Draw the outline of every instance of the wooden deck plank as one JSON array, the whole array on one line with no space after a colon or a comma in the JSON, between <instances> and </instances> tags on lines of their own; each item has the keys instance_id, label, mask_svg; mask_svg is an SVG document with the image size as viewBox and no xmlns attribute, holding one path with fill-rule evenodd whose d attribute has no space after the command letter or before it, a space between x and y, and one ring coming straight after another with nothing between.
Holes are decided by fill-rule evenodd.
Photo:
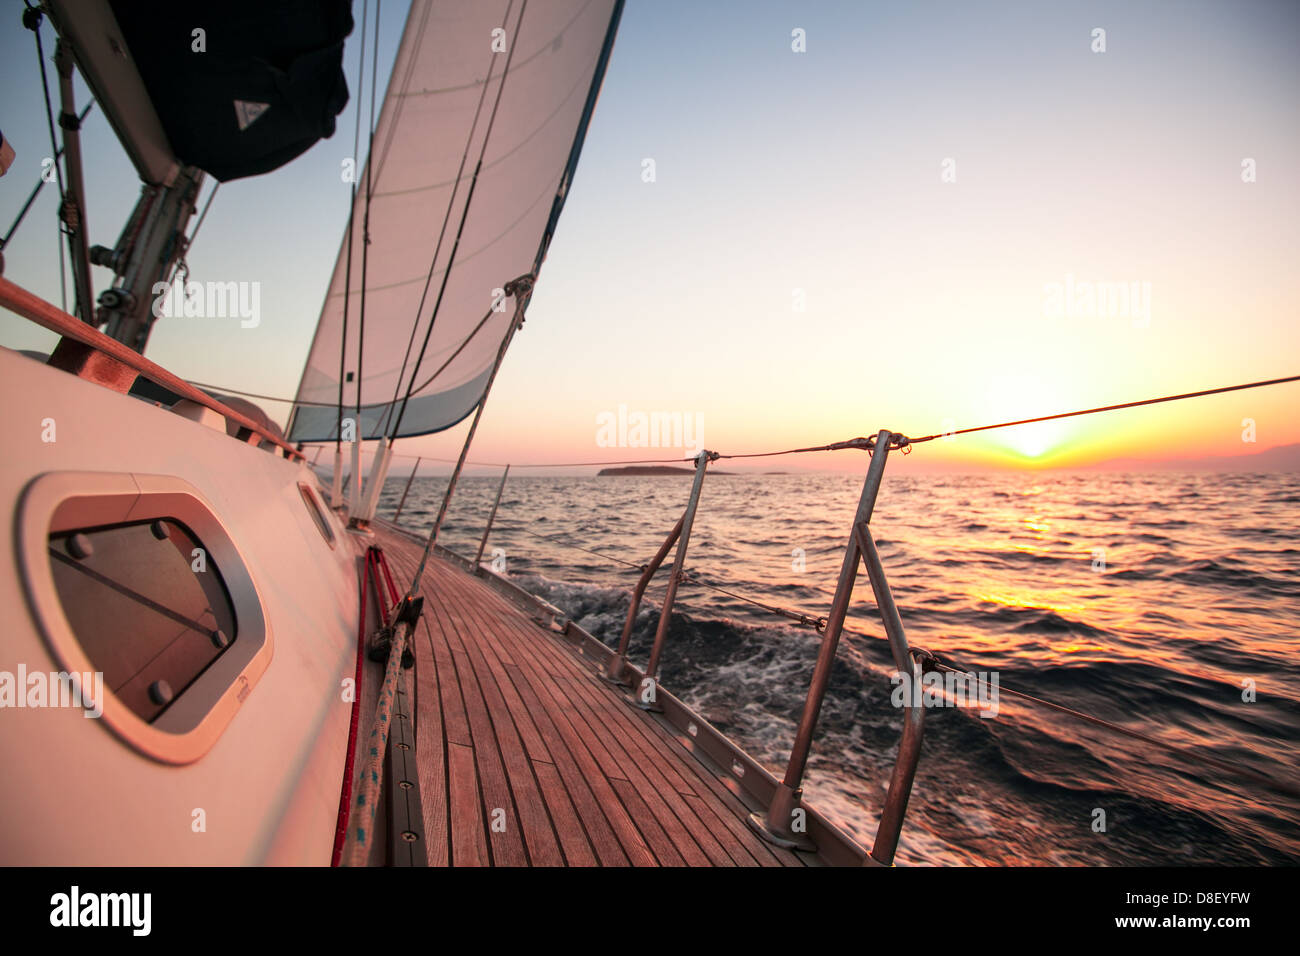
<instances>
[{"instance_id":1,"label":"wooden deck plank","mask_svg":"<svg viewBox=\"0 0 1300 956\"><path fill-rule=\"evenodd\" d=\"M465 745L467 736L473 755L477 784L475 792L481 804L475 815L464 805L458 808L452 829L470 825L475 832L462 844L453 844L461 852L477 858L479 834L486 833L491 863L521 867L530 861L524 847L523 827L518 821L517 808L502 765L500 743L496 739L486 703L481 699L477 682L470 673L471 666L459 644L459 636L443 603L427 601L422 621L428 628L434 667L442 667L447 685L454 682L457 692L449 697L456 728L447 742ZM389 558L396 572L408 578L414 574L414 561ZM558 849L552 840L551 851L539 844L540 864L558 864ZM443 742L429 739L429 748L435 752ZM468 800L469 786L462 780L462 792ZM457 771L463 775L468 771L462 766ZM437 728L430 728L430 738ZM463 712L464 726L459 721Z\"/></svg>"},{"instance_id":2,"label":"wooden deck plank","mask_svg":"<svg viewBox=\"0 0 1300 956\"><path fill-rule=\"evenodd\" d=\"M709 790L732 804L731 813L711 814L714 821L729 829L743 854L765 865L802 865L802 860L795 854L776 854L750 831L743 820L749 811L729 790L696 761L675 737L652 718L644 717L630 708L596 678L581 660L555 642L535 642L532 653L547 660L548 666L573 668L587 678L585 682L575 682L571 688L575 696L581 696L593 701L605 701L605 719L620 723L626 721L643 733L644 748L640 748L645 760L660 766L674 762L702 790ZM677 785L694 794L695 788L674 769ZM673 761L664 754L669 750L679 750L683 759ZM512 622L506 622L505 627L519 634ZM503 600L494 594L484 600ZM704 782L705 776L712 784L712 788ZM630 755L633 762L637 762L637 757ZM632 722L631 717L643 717ZM705 832L716 828L704 827Z\"/></svg>"},{"instance_id":3,"label":"wooden deck plank","mask_svg":"<svg viewBox=\"0 0 1300 956\"><path fill-rule=\"evenodd\" d=\"M595 866L598 861L576 808L569 794L558 769L554 764L538 760L532 763L543 797L546 801L552 817L554 829L562 850L564 861L570 866ZM624 855L622 862L627 863Z\"/></svg>"},{"instance_id":4,"label":"wooden deck plank","mask_svg":"<svg viewBox=\"0 0 1300 956\"><path fill-rule=\"evenodd\" d=\"M807 865L800 855L773 849L750 831L744 819L750 811L729 789L693 757L676 737L656 720L648 718L637 722L635 726L643 731L650 752L660 756L668 750L678 750L683 758L674 762L688 777L698 782L701 789L712 792L730 812L714 813L714 818L730 831L734 840L752 857L763 865ZM589 685L609 702L609 707L626 707L614 693L610 693L582 662L567 649L554 642L534 642L534 654L547 658L549 663L559 667L567 663L580 669L590 677ZM492 593L481 599L486 602L497 601L509 607L500 595ZM507 621L504 625L514 630L515 622ZM581 684L574 689L582 694ZM626 714L635 713L629 709Z\"/></svg>"},{"instance_id":5,"label":"wooden deck plank","mask_svg":"<svg viewBox=\"0 0 1300 956\"><path fill-rule=\"evenodd\" d=\"M648 759L673 764L679 779L682 773L695 782L701 792L711 792L730 812L711 814L713 819L731 832L734 839L747 854L762 865L804 865L799 855L774 851L750 830L743 820L749 811L740 800L695 759L669 731L652 718L636 722L636 726L642 733L645 744L644 751L651 755ZM539 648L539 653L552 657L559 654L576 661L568 651L557 645ZM628 707L612 693L604 693L610 707ZM685 759L671 760L667 753L677 749ZM599 678L593 678L591 683L597 691L605 691L599 684ZM682 783L689 793L696 792L684 779ZM576 693L583 693L581 685L575 687ZM712 805L714 801L706 801L706 805Z\"/></svg>"},{"instance_id":6,"label":"wooden deck plank","mask_svg":"<svg viewBox=\"0 0 1300 956\"><path fill-rule=\"evenodd\" d=\"M744 822L749 810L728 784L690 752L690 742L656 717L627 706L618 689L599 681L590 662L481 579L436 555L429 559L422 585L426 610L416 636L417 760L424 808L427 854L431 865L642 865L801 866L810 861L760 841ZM409 581L419 560L421 545L379 522L375 530L401 588ZM496 809L505 810L505 832L491 827Z\"/></svg>"},{"instance_id":7,"label":"wooden deck plank","mask_svg":"<svg viewBox=\"0 0 1300 956\"><path fill-rule=\"evenodd\" d=\"M505 830L499 833L495 821L490 827L494 861L507 865L525 865L559 866L564 862L539 786L505 702L485 664L475 660L478 656L471 631L456 634L448 633L449 642L454 636L459 645L453 647L453 656L466 665L461 677L467 698L475 701L470 713L484 797L490 805L495 799L501 806L489 808L489 820L505 809ZM477 696L469 686L471 682L477 687Z\"/></svg>"},{"instance_id":8,"label":"wooden deck plank","mask_svg":"<svg viewBox=\"0 0 1300 956\"><path fill-rule=\"evenodd\" d=\"M698 849L663 802L645 783L643 775L630 761L621 758L608 732L599 735L588 729L584 736L585 743L599 764L605 768L611 784L627 809L633 821L661 865L682 866L692 861L696 866L708 862L701 857L695 860ZM538 671L538 680L566 699L573 726L589 728L593 726L578 701L566 692L565 686L550 675Z\"/></svg>"},{"instance_id":9,"label":"wooden deck plank","mask_svg":"<svg viewBox=\"0 0 1300 956\"><path fill-rule=\"evenodd\" d=\"M737 853L729 852L716 837L718 821L709 814L702 816L697 812L696 803L688 798L698 795L671 766L671 759L662 751L646 745L638 725L652 718L639 719L628 710L632 720L624 720L624 732L618 735L618 742L628 760L642 769L647 784L665 800L712 865L727 866L753 859L742 847ZM584 688L575 680L574 693L584 697L585 703L595 715L601 703L599 699L605 688ZM629 708L627 704L615 698L606 702L606 708ZM620 715L610 715L616 723ZM601 718L593 716L593 722Z\"/></svg>"},{"instance_id":10,"label":"wooden deck plank","mask_svg":"<svg viewBox=\"0 0 1300 956\"><path fill-rule=\"evenodd\" d=\"M577 761L546 714L540 713L533 707L538 731L548 742L555 757L554 767L565 794L572 806L582 831L601 865L627 866L631 861ZM578 834L567 827L572 826L572 816L566 826L561 820L566 816L561 808L554 822L562 842L577 843ZM515 687L522 686L527 680L516 666L511 665L505 669ZM539 768L543 765L537 760L539 777L544 783L550 778ZM642 844L639 850L649 853Z\"/></svg>"},{"instance_id":11,"label":"wooden deck plank","mask_svg":"<svg viewBox=\"0 0 1300 956\"><path fill-rule=\"evenodd\" d=\"M634 865L653 865L656 860L633 819L618 798L587 745L582 732L568 721L567 715L572 709L571 702L552 694L540 695L539 677L531 671L527 674L516 664L509 669L514 687L532 716L538 720L552 753L562 748L568 754L577 770L583 788L591 793L591 806L606 820L607 828L595 823L594 832L602 835L606 828L622 855ZM527 661L527 655L514 655L511 659ZM506 626L498 623L497 632L504 632ZM607 856L609 847L603 847Z\"/></svg>"},{"instance_id":12,"label":"wooden deck plank","mask_svg":"<svg viewBox=\"0 0 1300 956\"><path fill-rule=\"evenodd\" d=\"M479 794L488 823L488 836L493 862L500 865L513 866L527 866L528 860L514 798L504 768L499 741L470 663L455 643L458 639L454 624L443 631L441 636L454 663L472 737L472 744L479 785Z\"/></svg>"},{"instance_id":13,"label":"wooden deck plank","mask_svg":"<svg viewBox=\"0 0 1300 956\"><path fill-rule=\"evenodd\" d=\"M537 660L539 655L550 659L550 664L583 672L589 677L591 684L613 702L611 706L624 707L592 678L581 661L556 642L536 641L537 633L530 633L531 623L523 620L499 594L489 591L474 602L478 608L494 605L502 627L534 645L515 646L515 652L520 658ZM802 861L797 855L771 850L750 831L742 819L748 812L736 797L719 782L714 780L716 789L734 804L733 813L718 816L737 842L759 860L769 865L802 865ZM650 725L662 735L659 746L667 745L684 750L679 742L650 718L644 718L642 723ZM685 752L686 760L704 774L709 773ZM641 716L628 708L624 717ZM447 568L453 575L457 569Z\"/></svg>"},{"instance_id":14,"label":"wooden deck plank","mask_svg":"<svg viewBox=\"0 0 1300 956\"><path fill-rule=\"evenodd\" d=\"M602 739L608 760L630 769L622 776L633 786L687 865L728 865L731 860L700 823L690 808L679 800L677 791L667 786L653 761L639 760L629 723L645 718L629 709L625 712L609 710L600 715L585 694L588 677L580 672L580 663L571 657L569 661L555 661L555 687L571 701L588 726L605 728L607 732ZM614 701L612 707L627 706ZM604 693L603 687L590 689Z\"/></svg>"},{"instance_id":15,"label":"wooden deck plank","mask_svg":"<svg viewBox=\"0 0 1300 956\"><path fill-rule=\"evenodd\" d=\"M473 747L451 742L448 746L448 768L447 787L449 794L451 826L452 866L485 866L491 863L486 836Z\"/></svg>"},{"instance_id":16,"label":"wooden deck plank","mask_svg":"<svg viewBox=\"0 0 1300 956\"><path fill-rule=\"evenodd\" d=\"M714 816L731 834L738 847L765 865L804 865L804 861L799 855L772 849L749 830L744 820L749 811L738 798L690 755L676 738L656 721L630 709L617 711L615 719L629 720L633 716L642 717L635 723L643 729L659 735L652 746L661 751L665 748L679 749L684 759L680 763L694 771L697 779L709 778L713 792L730 805L731 812ZM484 593L473 602L476 612L482 613L485 608L493 609L500 628L520 639L514 646L515 657L538 662L546 659L547 667L557 667L564 671L584 674L593 690L604 697L612 708L627 707L592 675L587 665L556 641L537 640L539 634L546 636L520 616L502 596L486 588ZM456 576L456 569L444 567L446 572ZM581 685L575 685L573 691L582 694ZM592 723L593 729L602 726Z\"/></svg>"},{"instance_id":17,"label":"wooden deck plank","mask_svg":"<svg viewBox=\"0 0 1300 956\"><path fill-rule=\"evenodd\" d=\"M505 748L507 765L520 809L520 816L531 859L537 865L595 865L596 858L578 813L552 756L516 688L506 667L487 642L464 641L465 649L473 661L493 713L497 715L508 741Z\"/></svg>"},{"instance_id":18,"label":"wooden deck plank","mask_svg":"<svg viewBox=\"0 0 1300 956\"><path fill-rule=\"evenodd\" d=\"M657 861L608 780L602 773L585 745L582 735L574 731L566 718L562 707L547 707L538 696L535 679L522 676L517 689L545 727L572 757L596 805L604 816L622 851L633 865L655 865Z\"/></svg>"},{"instance_id":19,"label":"wooden deck plank","mask_svg":"<svg viewBox=\"0 0 1300 956\"><path fill-rule=\"evenodd\" d=\"M517 725L527 725L536 737L535 747L553 762L555 776L546 773L538 759L539 782L543 782L551 796L549 807L555 815L555 827L570 863L598 862L603 865L653 864L654 860L625 811L616 801L610 807L610 795L602 793L608 814L588 781L589 767L578 763L587 756L581 752L576 760L536 695L524 695L529 680L511 658L500 656L495 641L479 641L479 648L497 664L504 679L501 685L509 689L503 696L517 702ZM480 602L477 596L466 596L464 582L472 579L435 561L426 575L426 583L432 577L432 588L442 600L457 603L473 619ZM631 850L631 861L616 833L620 831Z\"/></svg>"},{"instance_id":20,"label":"wooden deck plank","mask_svg":"<svg viewBox=\"0 0 1300 956\"><path fill-rule=\"evenodd\" d=\"M451 863L450 824L446 782L447 768L438 675L433 655L431 634L427 619L423 618L415 633L415 683L417 690L416 757L424 816L424 831L429 866L445 866Z\"/></svg>"},{"instance_id":21,"label":"wooden deck plank","mask_svg":"<svg viewBox=\"0 0 1300 956\"><path fill-rule=\"evenodd\" d=\"M662 773L656 756L642 749L632 725L652 719L624 704L593 679L581 661L557 646L558 655L542 653L545 644L508 621L503 621L502 642L515 641L516 655L530 655L546 663L559 694L573 703L588 726L608 730L603 739L607 759L615 765L630 768L620 779L628 779L641 799L639 804L647 807L688 865L734 865L735 859L723 849L707 826ZM679 774L677 779L687 792L694 793ZM627 804L626 790L616 788ZM531 648L523 642L534 641Z\"/></svg>"}]
</instances>

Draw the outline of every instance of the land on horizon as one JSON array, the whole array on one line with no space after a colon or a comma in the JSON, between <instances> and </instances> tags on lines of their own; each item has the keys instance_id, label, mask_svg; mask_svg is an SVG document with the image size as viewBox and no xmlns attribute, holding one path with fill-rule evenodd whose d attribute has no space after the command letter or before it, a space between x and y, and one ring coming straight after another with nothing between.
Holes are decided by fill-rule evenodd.
<instances>
[{"instance_id":1,"label":"land on horizon","mask_svg":"<svg viewBox=\"0 0 1300 956\"><path fill-rule=\"evenodd\" d=\"M1300 442L1271 447L1258 452L1234 456L1207 456L1164 459L1147 459L1128 457L1109 459L1089 465L1063 466L1015 466L979 465L964 469L950 466L926 468L922 473L954 476L1020 473L1031 474L1078 473L1275 473L1300 472ZM623 466L603 468L595 474L567 470L533 477L590 477L691 476L695 469L670 466ZM733 471L708 471L709 476L743 477L766 476L791 476L807 474L844 474L846 469L814 468L796 471L770 471L746 470L742 467ZM465 473L467 477L499 477L500 470L481 470L472 466ZM388 480L407 479L411 472L389 472ZM897 458L902 468L908 468L913 463L896 452L890 458ZM321 476L333 476L323 461L317 471ZM422 478L447 478L445 472L418 475Z\"/></svg>"}]
</instances>

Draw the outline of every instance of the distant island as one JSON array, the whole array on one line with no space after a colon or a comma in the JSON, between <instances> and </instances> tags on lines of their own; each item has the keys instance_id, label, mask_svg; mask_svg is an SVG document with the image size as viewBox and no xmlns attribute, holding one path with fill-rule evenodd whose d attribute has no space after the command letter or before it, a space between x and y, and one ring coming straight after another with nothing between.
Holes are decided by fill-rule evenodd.
<instances>
[{"instance_id":1,"label":"distant island","mask_svg":"<svg viewBox=\"0 0 1300 956\"><path fill-rule=\"evenodd\" d=\"M604 468L597 473L597 477L648 476L691 476L695 474L695 469L669 466L623 466L612 468ZM707 473L711 476L717 475L728 476L734 473L712 470Z\"/></svg>"}]
</instances>

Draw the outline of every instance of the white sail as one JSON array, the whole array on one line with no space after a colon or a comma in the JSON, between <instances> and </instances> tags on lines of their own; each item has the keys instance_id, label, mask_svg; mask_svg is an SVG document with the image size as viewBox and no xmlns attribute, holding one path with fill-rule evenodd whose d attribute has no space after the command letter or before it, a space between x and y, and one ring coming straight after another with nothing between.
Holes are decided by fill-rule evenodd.
<instances>
[{"instance_id":1,"label":"white sail","mask_svg":"<svg viewBox=\"0 0 1300 956\"><path fill-rule=\"evenodd\" d=\"M344 417L353 417L359 385L362 408L357 437L376 438L392 432L400 414L399 437L439 431L463 419L479 401L516 304L501 293L508 281L538 270L566 193L605 68L622 0L507 0L442 4L413 0L376 129L370 168L369 247L365 252L366 170L360 170L352 226L350 278L345 235L301 382L289 434L294 442L335 439L346 298L347 340L344 361ZM364 255L364 344L360 339ZM413 382L415 386L404 412L398 412Z\"/></svg>"}]
</instances>

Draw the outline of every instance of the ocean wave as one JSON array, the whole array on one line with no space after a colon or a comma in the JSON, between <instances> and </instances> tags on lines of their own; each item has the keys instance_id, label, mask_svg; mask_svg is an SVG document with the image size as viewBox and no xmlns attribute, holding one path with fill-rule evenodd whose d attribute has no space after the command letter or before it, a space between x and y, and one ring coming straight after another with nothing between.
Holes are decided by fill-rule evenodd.
<instances>
[{"instance_id":1,"label":"ocean wave","mask_svg":"<svg viewBox=\"0 0 1300 956\"><path fill-rule=\"evenodd\" d=\"M1294 780L1300 749L1300 663L1292 653L1300 601L1300 483L1300 477L1274 474L1236 483L1162 476L1032 476L892 480L881 493L872 527L909 640L977 670L996 671L1003 685L1189 749L1188 759L1006 694L996 719L955 707L927 714L925 745L899 853L899 863L1247 864L1300 862L1300 801L1195 762L1195 755L1212 755ZM619 640L638 571L571 547L575 545L642 563L654 552L682 506L680 490L666 498L657 485L591 479L511 479L488 546L505 548L511 576L609 645ZM821 640L819 633L688 581L678 592L661 663L661 680L776 774L783 772ZM813 475L794 479L744 477L711 485L698 515L687 567L699 578L763 602L816 616L828 614L861 481L859 476ZM808 801L868 844L873 837L902 726L890 699L893 663L865 571L860 571L804 782ZM499 481L470 478L459 486L447 540L475 548ZM667 564L653 580L634 623L630 654L644 662L660 615ZM401 518L426 528L441 499L443 481L416 479ZM1091 831L1092 812L1103 807L1112 826L1105 836ZM1256 681L1257 699L1242 700L1244 678ZM1093 570L1095 548L1105 548L1106 571ZM802 549L805 571L791 568L794 548ZM402 481L384 499L391 510L402 492Z\"/></svg>"}]
</instances>

